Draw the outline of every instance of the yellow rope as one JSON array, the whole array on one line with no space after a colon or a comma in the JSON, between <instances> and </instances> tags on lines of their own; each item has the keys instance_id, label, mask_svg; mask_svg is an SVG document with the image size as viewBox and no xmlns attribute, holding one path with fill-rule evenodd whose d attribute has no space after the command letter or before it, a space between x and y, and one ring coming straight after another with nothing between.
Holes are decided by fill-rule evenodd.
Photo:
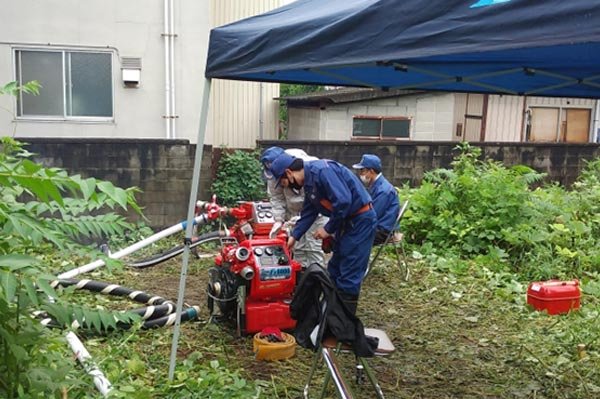
<instances>
[{"instance_id":1,"label":"yellow rope","mask_svg":"<svg viewBox=\"0 0 600 399\"><path fill-rule=\"evenodd\" d=\"M292 335L282 332L283 342L270 342L266 339L260 337L260 333L255 334L253 341L253 350L255 353L256 360L263 360L270 361L287 359L293 357L295 353L296 343L295 339Z\"/></svg>"}]
</instances>

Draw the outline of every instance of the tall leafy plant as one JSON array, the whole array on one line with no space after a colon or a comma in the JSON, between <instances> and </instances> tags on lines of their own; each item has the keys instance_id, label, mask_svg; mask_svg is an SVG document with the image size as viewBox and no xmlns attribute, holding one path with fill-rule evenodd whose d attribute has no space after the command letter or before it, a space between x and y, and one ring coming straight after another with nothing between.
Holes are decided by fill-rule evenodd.
<instances>
[{"instance_id":1,"label":"tall leafy plant","mask_svg":"<svg viewBox=\"0 0 600 399\"><path fill-rule=\"evenodd\" d=\"M600 248L598 241L600 230L600 159L589 163L570 191L556 184L545 185L537 187L544 176L525 166L506 167L497 162L481 159L481 150L464 143L457 148L460 152L452 164L452 169L438 169L427 173L421 187L402 194L411 198L410 211L403 220L403 227L409 240L421 246L422 250L446 257L476 258L489 266L502 270L509 269L528 279L545 279L555 277L572 277L581 276L583 272L596 270L600 264Z\"/></svg>"},{"instance_id":2,"label":"tall leafy plant","mask_svg":"<svg viewBox=\"0 0 600 399\"><path fill-rule=\"evenodd\" d=\"M237 201L248 200L257 200L265 197L265 184L262 178L262 168L258 159L258 153L239 150L231 152L224 152L220 160L215 180L211 186L213 193L217 195L220 203L230 206L235 205Z\"/></svg>"},{"instance_id":3,"label":"tall leafy plant","mask_svg":"<svg viewBox=\"0 0 600 399\"><path fill-rule=\"evenodd\" d=\"M61 360L61 352L55 349L64 346L53 332L43 328L31 315L35 311L43 311L63 325L69 325L74 321L103 330L116 327L118 322L131 322L132 317L121 313L87 309L81 306L65 303L58 292L53 289L50 283L55 277L52 272L59 267L54 260L61 257L50 255L68 252L89 252L75 241L81 236L122 234L135 227L113 212L116 208L140 210L134 198L135 189L121 189L108 182L74 176L59 168L46 168L30 160L32 154L24 149L23 144L11 138L3 137L0 142L0 377L0 397L33 397L53 395L65 384L77 384L71 364ZM13 83L2 87L2 94L15 94L27 87L28 92L37 93L36 85L20 87Z\"/></svg>"}]
</instances>

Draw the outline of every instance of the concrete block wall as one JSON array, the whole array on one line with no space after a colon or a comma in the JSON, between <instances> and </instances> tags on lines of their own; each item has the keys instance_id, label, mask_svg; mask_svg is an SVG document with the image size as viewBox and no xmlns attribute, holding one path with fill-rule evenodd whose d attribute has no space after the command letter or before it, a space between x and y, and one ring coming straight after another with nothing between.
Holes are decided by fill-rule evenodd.
<instances>
[{"instance_id":1,"label":"concrete block wall","mask_svg":"<svg viewBox=\"0 0 600 399\"><path fill-rule=\"evenodd\" d=\"M107 180L120 187L138 186L143 192L137 196L151 227L157 229L175 224L186 218L196 146L185 140L67 139L31 138L26 140L30 151L37 154L34 159L49 167L62 167L70 173ZM264 148L273 145L289 148L302 148L310 154L322 158L335 159L350 167L359 161L363 153L375 153L381 157L386 177L397 186L408 183L412 186L418 186L427 171L440 167L449 168L455 152L456 142L414 142L298 141L260 141L259 146ZM523 164L548 174L549 179L567 186L573 183L583 168L584 161L600 157L600 144L567 144L503 143L479 143L485 157L503 162L507 166ZM210 199L210 189L222 150L205 144L203 151L199 199Z\"/></svg>"},{"instance_id":2,"label":"concrete block wall","mask_svg":"<svg viewBox=\"0 0 600 399\"><path fill-rule=\"evenodd\" d=\"M22 141L29 143L27 149L36 154L34 160L48 167L62 167L70 173L109 181L122 188L136 186L143 191L135 196L144 210L144 215L149 219L148 224L156 229L172 225L186 218L196 147L186 140L88 139L69 139L29 138ZM212 159L212 146L205 145L203 151L201 180L198 198L208 199L213 176ZM141 218L130 212L130 220L138 220Z\"/></svg>"},{"instance_id":3,"label":"concrete block wall","mask_svg":"<svg viewBox=\"0 0 600 399\"><path fill-rule=\"evenodd\" d=\"M407 183L416 187L422 180L426 171L438 168L449 168L453 157L457 152L453 150L456 146L457 142L401 142L313 141L263 141L258 144L264 148L275 145L287 148L302 148L309 154L321 158L335 159L349 167L353 164L359 162L363 153L373 153L378 155L382 160L384 174L393 184L398 186ZM600 157L600 145L591 143L581 144L531 143L517 143L498 142L494 143L477 143L485 158L501 161L508 166L521 164L529 166L540 172L548 173L548 179L569 187L573 183L585 165L584 161Z\"/></svg>"}]
</instances>

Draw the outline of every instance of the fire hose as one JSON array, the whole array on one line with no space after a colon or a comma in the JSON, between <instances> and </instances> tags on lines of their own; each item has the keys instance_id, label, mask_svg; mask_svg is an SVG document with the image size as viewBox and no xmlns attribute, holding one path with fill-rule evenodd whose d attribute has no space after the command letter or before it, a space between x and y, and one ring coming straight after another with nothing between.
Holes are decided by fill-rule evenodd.
<instances>
[{"instance_id":1,"label":"fire hose","mask_svg":"<svg viewBox=\"0 0 600 399\"><path fill-rule=\"evenodd\" d=\"M145 321L141 328L145 329L171 325L175 322L174 305L171 301L159 296L151 295L145 292L128 288L114 284L91 280L61 279L51 283L52 287L61 286L66 287L73 286L77 289L86 290L108 295L125 296L136 302L151 305L146 307L135 309L130 311L142 317ZM193 306L185 310L181 317L181 321L193 320L198 317L199 307ZM57 327L56 321L50 318L46 317L41 321L43 325ZM130 328L126 323L118 323L118 327L123 328ZM39 317L45 317L44 313L35 313ZM79 323L74 323L73 327L77 328L80 327Z\"/></svg>"},{"instance_id":2,"label":"fire hose","mask_svg":"<svg viewBox=\"0 0 600 399\"><path fill-rule=\"evenodd\" d=\"M281 332L283 342L274 342L265 337L262 337L260 332L254 335L253 342L253 351L257 360L263 360L270 361L287 359L293 357L295 353L296 341L293 335Z\"/></svg>"},{"instance_id":3,"label":"fire hose","mask_svg":"<svg viewBox=\"0 0 600 399\"><path fill-rule=\"evenodd\" d=\"M119 259L153 243L163 238L184 230L187 225L187 221L184 221L177 224L155 234L134 244L109 255L110 258L115 259ZM105 265L105 261L100 259L58 275L59 279L71 278L83 273L91 271ZM195 225L206 224L212 216L205 213L194 218L193 223Z\"/></svg>"},{"instance_id":4,"label":"fire hose","mask_svg":"<svg viewBox=\"0 0 600 399\"><path fill-rule=\"evenodd\" d=\"M103 396L107 396L111 389L111 383L98 368L94 363L89 353L75 334L71 332L66 337L70 347L86 370L87 373L93 377L95 385ZM110 258L117 259L130 254L150 244L187 228L188 222L183 221L115 253L109 255ZM215 198L211 204L199 201L197 205L198 209L205 209L206 213L200 215L192 219L190 218L189 222L196 225L206 223L217 216L216 209ZM97 260L85 265L71 270L58 275L58 279L65 279L74 277L82 273L88 272L105 265L105 261L101 260ZM155 320L149 327L172 324L177 320L176 313L174 318L169 317L170 314ZM198 313L198 307L193 307L180 314L180 320L187 320L196 318ZM145 316L148 312L158 314L164 310L158 311L156 307L150 311L152 305L143 311ZM128 296L138 298L139 294L135 292L129 292ZM172 305L169 303L168 309L172 312ZM179 304L177 311L181 312ZM155 298L151 296L148 300ZM165 300L163 304L168 305Z\"/></svg>"},{"instance_id":5,"label":"fire hose","mask_svg":"<svg viewBox=\"0 0 600 399\"><path fill-rule=\"evenodd\" d=\"M154 266L170 259L183 253L185 247L183 244L178 246L174 247L169 250L154 256L141 260L128 263L128 266L136 268L144 268ZM192 239L192 243L190 245L190 249L191 249L211 241L215 241L228 235L228 231L215 231L213 232L206 233Z\"/></svg>"},{"instance_id":6,"label":"fire hose","mask_svg":"<svg viewBox=\"0 0 600 399\"><path fill-rule=\"evenodd\" d=\"M167 327L175 324L176 314L174 313L163 315L155 315L156 318L146 319L140 328L144 329L148 329L162 327ZM35 315L40 318L41 318L40 323L46 327L59 328L65 327L53 318L49 317L48 318L46 313L42 312ZM197 318L200 310L200 306L191 306L183 311L181 314L181 321L189 321ZM117 328L125 330L130 328L132 324L121 322L117 322ZM88 324L83 326L75 320L70 327L76 329L83 327L90 327Z\"/></svg>"},{"instance_id":7,"label":"fire hose","mask_svg":"<svg viewBox=\"0 0 600 399\"><path fill-rule=\"evenodd\" d=\"M135 290L115 284L91 280L59 279L61 280L56 280L51 283L51 287L64 286L75 286L76 289L83 289L103 294L119 296L126 296L135 302L151 305L160 305L166 303L173 303L160 296L154 296L139 290Z\"/></svg>"}]
</instances>

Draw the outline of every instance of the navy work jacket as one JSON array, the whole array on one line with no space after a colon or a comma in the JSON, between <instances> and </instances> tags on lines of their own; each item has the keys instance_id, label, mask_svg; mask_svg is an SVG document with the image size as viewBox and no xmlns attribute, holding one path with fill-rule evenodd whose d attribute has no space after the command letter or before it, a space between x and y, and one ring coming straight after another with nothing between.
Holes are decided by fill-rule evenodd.
<instances>
[{"instance_id":1,"label":"navy work jacket","mask_svg":"<svg viewBox=\"0 0 600 399\"><path fill-rule=\"evenodd\" d=\"M396 228L396 220L400 210L398 194L396 190L383 175L380 175L370 186L368 190L372 198L373 203L373 207L377 215L377 229L389 232Z\"/></svg>"},{"instance_id":2,"label":"navy work jacket","mask_svg":"<svg viewBox=\"0 0 600 399\"><path fill-rule=\"evenodd\" d=\"M333 234L343 226L343 221L350 218L371 201L370 196L357 176L344 166L335 161L329 160L304 161L304 183L305 199L300 217L291 235L297 240L304 235L319 214L328 216L329 220L324 227L328 233Z\"/></svg>"}]
</instances>

